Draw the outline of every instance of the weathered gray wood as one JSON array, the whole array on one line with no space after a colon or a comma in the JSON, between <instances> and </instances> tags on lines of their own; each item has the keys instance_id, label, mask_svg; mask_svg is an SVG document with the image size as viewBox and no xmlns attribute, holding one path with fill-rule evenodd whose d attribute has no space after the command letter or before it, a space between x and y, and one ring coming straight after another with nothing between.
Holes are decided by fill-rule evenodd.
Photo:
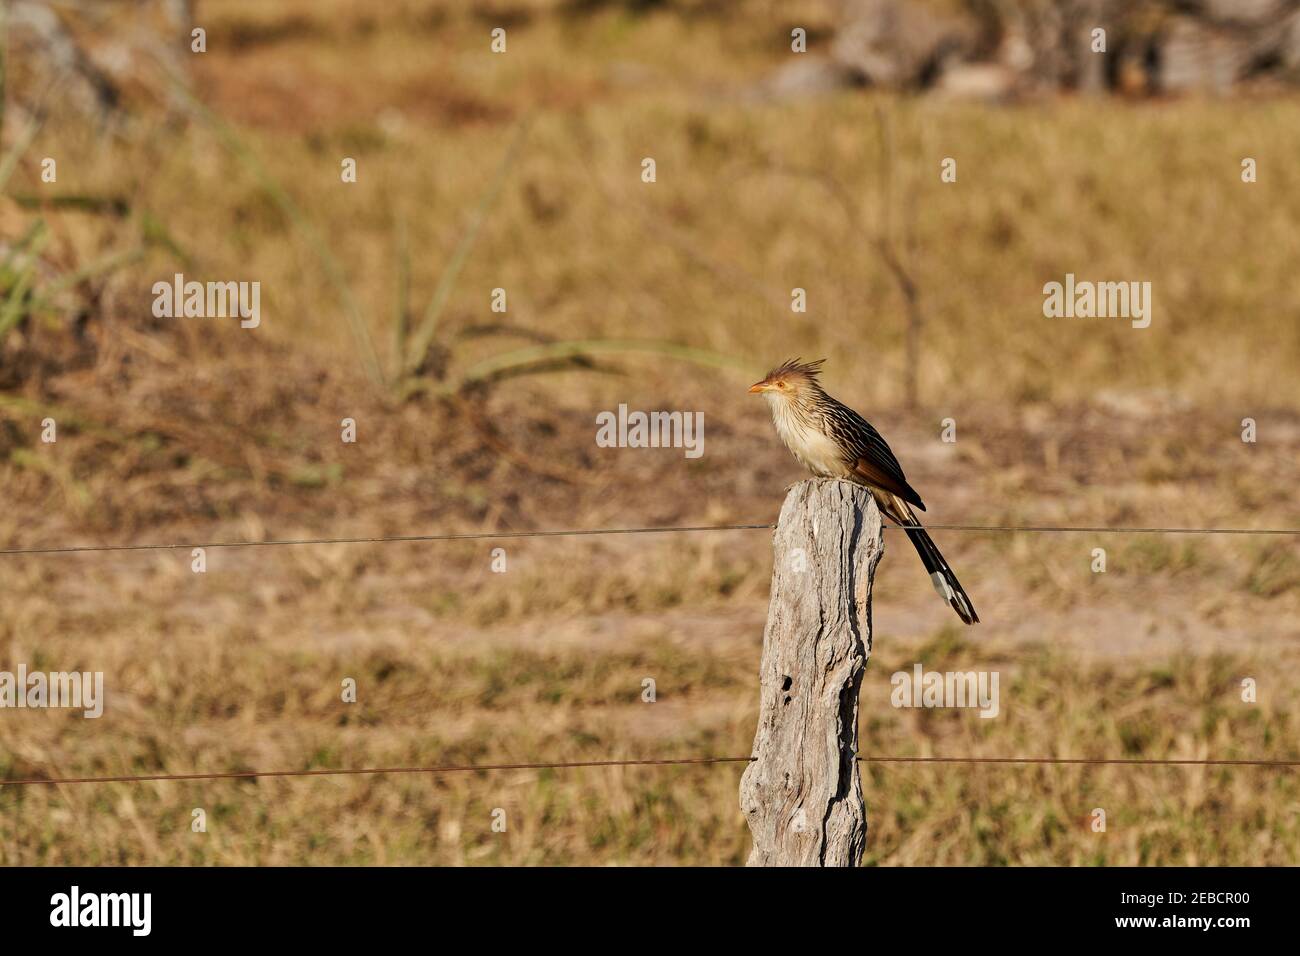
<instances>
[{"instance_id":1,"label":"weathered gray wood","mask_svg":"<svg viewBox=\"0 0 1300 956\"><path fill-rule=\"evenodd\" d=\"M883 551L883 529L877 508L868 490L845 481L814 479L795 484L785 500L774 536L775 556L769 612L760 667L760 714L750 763L742 777L739 798L754 840L748 865L851 866L859 864L864 849L867 826L857 755L858 696L871 644L870 605L871 581Z\"/></svg>"}]
</instances>

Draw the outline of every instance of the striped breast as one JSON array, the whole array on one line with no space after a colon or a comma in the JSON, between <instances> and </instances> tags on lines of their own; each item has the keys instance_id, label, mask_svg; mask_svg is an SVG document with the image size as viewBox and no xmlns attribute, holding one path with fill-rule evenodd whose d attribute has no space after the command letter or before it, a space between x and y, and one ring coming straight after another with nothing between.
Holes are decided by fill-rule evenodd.
<instances>
[{"instance_id":1,"label":"striped breast","mask_svg":"<svg viewBox=\"0 0 1300 956\"><path fill-rule=\"evenodd\" d=\"M839 444L818 426L817 413L804 413L789 403L773 396L770 400L774 424L780 438L798 461L816 475L824 477L847 477L851 474Z\"/></svg>"}]
</instances>

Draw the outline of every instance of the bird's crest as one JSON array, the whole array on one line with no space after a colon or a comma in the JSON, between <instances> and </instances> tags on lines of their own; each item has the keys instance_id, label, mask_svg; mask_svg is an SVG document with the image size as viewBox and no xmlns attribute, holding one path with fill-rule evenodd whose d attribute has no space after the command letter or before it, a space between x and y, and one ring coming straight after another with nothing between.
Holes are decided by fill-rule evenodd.
<instances>
[{"instance_id":1,"label":"bird's crest","mask_svg":"<svg viewBox=\"0 0 1300 956\"><path fill-rule=\"evenodd\" d=\"M826 359L821 359L805 363L799 358L793 358L769 372L767 377L768 381L784 380L793 384L809 384L815 386L819 386L819 377Z\"/></svg>"}]
</instances>

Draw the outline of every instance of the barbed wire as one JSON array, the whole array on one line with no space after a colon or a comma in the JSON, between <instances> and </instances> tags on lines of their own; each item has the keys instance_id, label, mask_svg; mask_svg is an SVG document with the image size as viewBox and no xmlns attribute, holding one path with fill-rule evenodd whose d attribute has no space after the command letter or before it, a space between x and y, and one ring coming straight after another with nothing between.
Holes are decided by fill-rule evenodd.
<instances>
[{"instance_id":1,"label":"barbed wire","mask_svg":"<svg viewBox=\"0 0 1300 956\"><path fill-rule=\"evenodd\" d=\"M362 768L329 768L261 771L253 770L200 772L177 774L158 774L41 778L0 779L0 786L126 783L161 781L181 782L202 780L394 774L429 775L520 770L545 770L647 766L676 766L755 762L754 756L707 756L703 757L611 759L601 760ZM1286 768L1300 767L1300 760L1169 758L1083 758L1024 756L998 757L959 756L905 756L859 755L855 758L859 763L970 764L1164 766L1204 766Z\"/></svg>"},{"instance_id":2,"label":"barbed wire","mask_svg":"<svg viewBox=\"0 0 1300 956\"><path fill-rule=\"evenodd\" d=\"M225 541L129 544L125 545L78 545L0 549L0 556L174 550L251 548L281 546L379 544L615 535L686 533L732 531L773 530L776 524L708 525L593 529L575 529L422 534L412 535L292 538L255 541ZM1056 533L1255 535L1284 536L1300 536L1300 529L1072 526L1024 525L927 524L916 526L931 531ZM906 530L902 526L887 524L883 528L893 531Z\"/></svg>"}]
</instances>

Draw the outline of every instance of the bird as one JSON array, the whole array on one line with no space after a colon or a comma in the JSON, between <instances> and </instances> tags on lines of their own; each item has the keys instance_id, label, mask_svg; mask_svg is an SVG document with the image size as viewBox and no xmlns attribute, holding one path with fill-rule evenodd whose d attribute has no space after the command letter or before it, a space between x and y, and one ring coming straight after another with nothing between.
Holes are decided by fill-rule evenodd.
<instances>
[{"instance_id":1,"label":"bird","mask_svg":"<svg viewBox=\"0 0 1300 956\"><path fill-rule=\"evenodd\" d=\"M894 453L879 432L858 413L830 396L819 383L825 359L805 363L796 357L771 370L764 379L751 386L748 392L761 394L768 403L778 435L795 458L816 476L845 480L868 488L882 513L903 528L918 553L936 591L968 626L980 621L970 599L952 569L918 519L914 509L927 510L919 494L911 487Z\"/></svg>"}]
</instances>

